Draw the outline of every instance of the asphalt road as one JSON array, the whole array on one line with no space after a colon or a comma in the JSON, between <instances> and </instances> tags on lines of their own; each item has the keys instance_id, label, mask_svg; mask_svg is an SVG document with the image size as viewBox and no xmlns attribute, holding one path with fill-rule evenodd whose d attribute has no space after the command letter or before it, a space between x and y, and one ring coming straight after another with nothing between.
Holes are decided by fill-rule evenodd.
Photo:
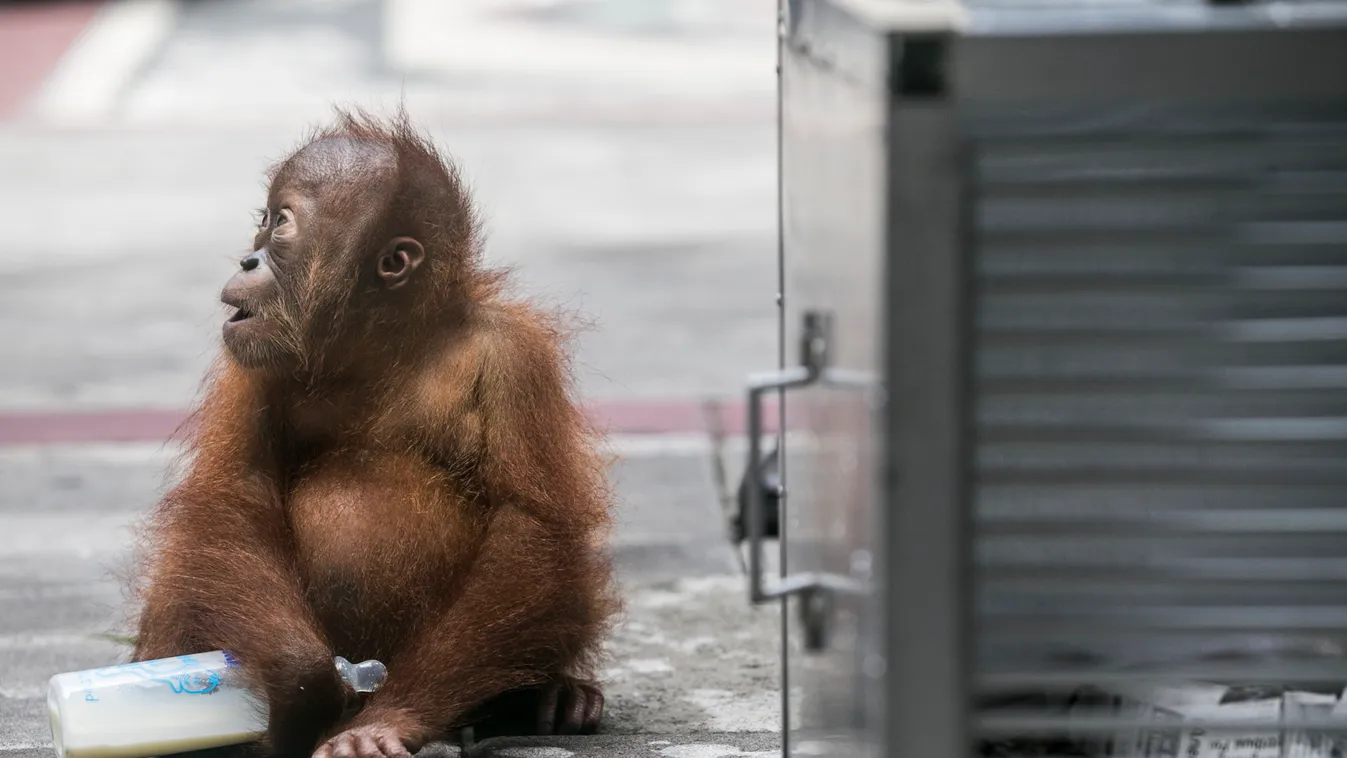
<instances>
[{"instance_id":1,"label":"asphalt road","mask_svg":"<svg viewBox=\"0 0 1347 758\"><path fill-rule=\"evenodd\" d=\"M579 387L586 399L644 402L738 396L746 374L775 365L775 198L771 3L732 0L629 4L611 2L320 0L288 3L140 1L105 5L49 78L0 129L0 412L179 409L189 405L219 337L219 289L248 237L266 163L286 153L335 101L385 109L400 100L461 164L487 217L491 260L515 268L521 290L582 313L594 323L574 344ZM610 643L607 733L593 738L501 742L494 755L702 757L772 755L778 719L776 610L751 608L722 528L703 436L656 433L612 439L621 524L612 541L628 602L627 618ZM117 660L126 610L119 588L130 526L161 491L170 451L155 443L26 444L0 447L0 756L47 756L52 751L40 697L47 676Z\"/></svg>"}]
</instances>

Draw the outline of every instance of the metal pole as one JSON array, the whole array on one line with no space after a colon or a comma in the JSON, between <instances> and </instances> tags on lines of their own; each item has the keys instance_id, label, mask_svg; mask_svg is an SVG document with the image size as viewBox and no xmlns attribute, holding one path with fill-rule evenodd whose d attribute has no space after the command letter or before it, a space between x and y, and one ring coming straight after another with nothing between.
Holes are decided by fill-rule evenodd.
<instances>
[{"instance_id":1,"label":"metal pole","mask_svg":"<svg viewBox=\"0 0 1347 758\"><path fill-rule=\"evenodd\" d=\"M785 0L777 0L777 11L775 28L776 46L776 77L777 81L776 106L777 219L778 307L778 361L780 370L786 369L785 283L783 161L783 49L785 42ZM785 444L786 391L782 389L778 394L778 419L777 442L780 484L782 489L778 502L779 569L781 578L785 577L788 569L787 562L788 513L787 458ZM783 758L790 758L790 740L789 599L782 599L780 611L781 647L780 655L781 677L781 741Z\"/></svg>"}]
</instances>

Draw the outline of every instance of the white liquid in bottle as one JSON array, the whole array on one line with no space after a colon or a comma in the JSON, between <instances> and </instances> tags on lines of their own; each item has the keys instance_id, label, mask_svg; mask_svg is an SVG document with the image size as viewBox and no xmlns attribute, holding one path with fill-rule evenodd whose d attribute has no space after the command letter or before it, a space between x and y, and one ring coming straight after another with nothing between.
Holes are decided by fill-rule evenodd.
<instances>
[{"instance_id":1,"label":"white liquid in bottle","mask_svg":"<svg viewBox=\"0 0 1347 758\"><path fill-rule=\"evenodd\" d=\"M48 684L48 702L54 745L58 758L141 758L243 743L260 738L266 727L266 707L241 682L237 660L223 650L55 675ZM340 675L358 692L373 692L386 673L383 664L373 660L354 665L339 656L334 662Z\"/></svg>"}]
</instances>

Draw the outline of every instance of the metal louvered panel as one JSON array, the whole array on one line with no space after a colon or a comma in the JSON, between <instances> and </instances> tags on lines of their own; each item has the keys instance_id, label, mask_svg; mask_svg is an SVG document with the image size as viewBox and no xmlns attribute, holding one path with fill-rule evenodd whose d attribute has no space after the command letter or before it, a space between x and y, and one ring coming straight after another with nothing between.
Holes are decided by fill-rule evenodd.
<instances>
[{"instance_id":1,"label":"metal louvered panel","mask_svg":"<svg viewBox=\"0 0 1347 758\"><path fill-rule=\"evenodd\" d=\"M1030 712L984 713L984 738L1020 737L1036 721L1048 736L1055 716L1069 715L1058 749L1089 752L1086 726L1094 716L1104 738L1119 728L1116 699L1081 700L1082 686L1116 694L1138 686L1269 685L1338 695L1347 684L1347 114L1346 102L1305 108L1187 109L1104 108L1055 117L1051 134L1034 128L1043 119L983 115L973 148L974 358L977 690L988 703L1030 694L1044 696Z\"/></svg>"},{"instance_id":2,"label":"metal louvered panel","mask_svg":"<svg viewBox=\"0 0 1347 758\"><path fill-rule=\"evenodd\" d=\"M783 576L768 580L752 561L750 598L794 603L784 628L790 754L956 758L966 755L1180 756L1188 758L1326 758L1347 741L1347 448L1347 2L1141 0L785 0L782 88L784 331L810 335L778 373L756 380L751 399L788 387L785 405L812 444L784 446ZM878 373L880 393L855 392L863 372Z\"/></svg>"}]
</instances>

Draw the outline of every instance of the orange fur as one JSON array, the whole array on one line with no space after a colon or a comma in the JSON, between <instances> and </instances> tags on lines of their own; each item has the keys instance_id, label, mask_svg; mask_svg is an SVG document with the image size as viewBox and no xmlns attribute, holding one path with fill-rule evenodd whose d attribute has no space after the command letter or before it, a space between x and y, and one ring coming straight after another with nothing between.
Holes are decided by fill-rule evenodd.
<instances>
[{"instance_id":1,"label":"orange fur","mask_svg":"<svg viewBox=\"0 0 1347 758\"><path fill-rule=\"evenodd\" d=\"M378 146L393 166L366 165L369 152L331 150L317 198L326 207L385 208L363 228L300 228L321 238L322 257L285 261L284 281L295 299L281 348L299 353L283 370L244 369L225 354L213 372L191 436L190 464L182 481L160 501L153 515L135 660L225 648L236 652L252 685L265 695L270 711L268 745L274 753L306 752L337 725L345 699L330 658L378 658L388 664L389 677L349 725L393 724L411 749L444 734L496 695L569 677L590 678L602 638L618 606L608 560L598 542L610 523L610 493L595 434L572 398L562 332L553 317L503 295L503 275L480 266L476 219L456 172L400 118L385 126L364 115L343 115L339 126L316 134L310 145L343 140ZM427 269L400 300L369 295L357 274L370 246L392 234L414 235L426 248ZM293 181L294 156L273 171L273 182Z\"/></svg>"}]
</instances>

